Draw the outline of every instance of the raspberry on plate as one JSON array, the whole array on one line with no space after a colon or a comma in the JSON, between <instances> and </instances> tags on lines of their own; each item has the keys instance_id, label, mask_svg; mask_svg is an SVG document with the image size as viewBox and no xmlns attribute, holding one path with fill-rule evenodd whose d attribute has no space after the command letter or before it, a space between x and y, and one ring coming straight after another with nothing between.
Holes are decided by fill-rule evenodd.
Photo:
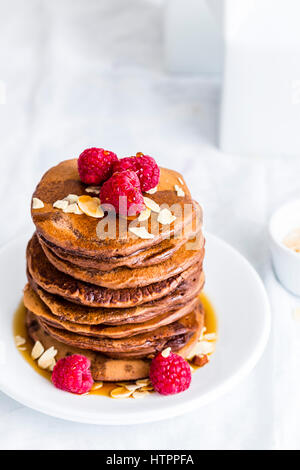
<instances>
[{"instance_id":1,"label":"raspberry on plate","mask_svg":"<svg viewBox=\"0 0 300 470\"><path fill-rule=\"evenodd\" d=\"M93 384L93 380L90 369L91 362L88 358L82 355L74 354L61 359L57 362L53 370L52 377L52 381L55 386L60 389L66 391L76 394L83 394L89 392L91 389Z\"/></svg>"},{"instance_id":2,"label":"raspberry on plate","mask_svg":"<svg viewBox=\"0 0 300 470\"><path fill-rule=\"evenodd\" d=\"M113 169L113 163L119 160L116 154L110 151L99 148L90 148L83 151L80 155L78 159L78 170L81 181L87 184L93 184L97 185L108 179L112 175Z\"/></svg>"},{"instance_id":3,"label":"raspberry on plate","mask_svg":"<svg viewBox=\"0 0 300 470\"><path fill-rule=\"evenodd\" d=\"M155 160L151 157L140 152L134 157L127 157L119 160L113 163L113 171L123 171L129 169L135 172L139 178L142 192L148 191L153 188L157 186L158 182L159 182L160 170Z\"/></svg>"},{"instance_id":4,"label":"raspberry on plate","mask_svg":"<svg viewBox=\"0 0 300 470\"><path fill-rule=\"evenodd\" d=\"M103 185L100 190L101 205L110 204L115 208L116 212L122 215L127 215L131 216L139 214L145 207L144 201L140 186L140 183L136 173L130 170L115 172Z\"/></svg>"},{"instance_id":5,"label":"raspberry on plate","mask_svg":"<svg viewBox=\"0 0 300 470\"><path fill-rule=\"evenodd\" d=\"M191 368L187 361L177 354L171 352L170 348L167 349L158 354L151 362L149 376L155 391L163 395L167 395L179 393L189 388L191 381Z\"/></svg>"}]
</instances>

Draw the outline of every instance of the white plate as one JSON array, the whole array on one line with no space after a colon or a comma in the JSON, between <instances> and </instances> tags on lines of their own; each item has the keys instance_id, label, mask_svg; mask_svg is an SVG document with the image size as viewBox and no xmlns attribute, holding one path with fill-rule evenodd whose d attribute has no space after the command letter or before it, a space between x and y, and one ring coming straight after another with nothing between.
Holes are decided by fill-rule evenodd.
<instances>
[{"instance_id":1,"label":"white plate","mask_svg":"<svg viewBox=\"0 0 300 470\"><path fill-rule=\"evenodd\" d=\"M26 406L50 415L74 421L97 424L132 424L159 420L179 415L212 401L228 390L249 373L261 356L268 338L270 327L270 312L268 299L261 280L248 262L238 252L213 235L207 234L205 270L207 279L205 291L214 306L218 316L219 336L216 350L208 365L194 373L191 387L185 392L177 395L166 397L153 394L142 400L127 399L115 400L102 396L76 396L56 389L48 380L37 374L16 349L12 331L13 314L20 300L25 282L25 248L28 237L23 237L12 242L0 251L0 390Z\"/></svg>"}]
</instances>

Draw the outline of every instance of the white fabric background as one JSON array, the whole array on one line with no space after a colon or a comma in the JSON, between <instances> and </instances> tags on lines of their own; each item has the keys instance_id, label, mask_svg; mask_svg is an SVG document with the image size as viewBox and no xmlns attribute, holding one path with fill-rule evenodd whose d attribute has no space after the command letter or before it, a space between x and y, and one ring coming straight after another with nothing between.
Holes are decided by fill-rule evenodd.
<instances>
[{"instance_id":1,"label":"white fabric background","mask_svg":"<svg viewBox=\"0 0 300 470\"><path fill-rule=\"evenodd\" d=\"M4 244L31 224L29 210L31 194L40 177L48 167L64 159L77 156L82 149L91 146L103 146L123 156L142 151L155 157L162 166L169 166L183 173L195 197L204 207L206 228L231 243L250 260L263 278L271 298L273 319L272 335L267 349L261 361L249 377L233 391L210 405L179 418L145 425L118 427L83 425L52 418L26 408L0 393L0 448L7 449L164 449L240 449L299 448L300 431L298 424L300 416L299 386L300 326L292 319L292 310L300 301L287 294L275 280L270 268L267 232L267 220L273 209L282 202L298 195L300 190L300 160L283 157L265 161L259 154L255 160L222 154L216 148L220 90L218 84L204 79L164 75L162 44L162 7L160 1L132 0L36 0L1 2L0 4L0 83L6 87L6 102L0 105L0 186L1 222L0 243Z\"/></svg>"}]
</instances>

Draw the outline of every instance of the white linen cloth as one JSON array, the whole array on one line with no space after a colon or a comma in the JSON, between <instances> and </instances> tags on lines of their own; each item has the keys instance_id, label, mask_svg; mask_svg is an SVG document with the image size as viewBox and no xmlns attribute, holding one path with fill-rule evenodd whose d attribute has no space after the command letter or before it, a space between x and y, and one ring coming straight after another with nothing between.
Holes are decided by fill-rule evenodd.
<instances>
[{"instance_id":1,"label":"white linen cloth","mask_svg":"<svg viewBox=\"0 0 300 470\"><path fill-rule=\"evenodd\" d=\"M273 323L271 338L263 357L251 375L231 392L209 405L184 416L157 423L122 427L83 425L49 417L29 409L0 393L0 449L246 449L299 448L300 432L298 422L300 417L299 384L300 328L292 316L292 311L300 302L285 292L275 279L271 271L268 249L267 223L270 213L278 204L298 195L300 190L300 159L279 158L265 161L259 154L255 160L223 154L216 149L218 111L220 92L218 84L198 78L187 78L164 75L162 68L161 43L161 3L136 0L83 0L21 1L0 2L0 81L6 90L0 104L0 185L1 221L0 244L4 243L31 226L29 211L31 194L41 175L52 165L64 159L77 156L80 151L89 146L103 146L123 156L142 151L155 157L161 166L169 166L182 172L194 196L204 207L206 229L228 241L250 260L264 280L271 300Z\"/></svg>"}]
</instances>

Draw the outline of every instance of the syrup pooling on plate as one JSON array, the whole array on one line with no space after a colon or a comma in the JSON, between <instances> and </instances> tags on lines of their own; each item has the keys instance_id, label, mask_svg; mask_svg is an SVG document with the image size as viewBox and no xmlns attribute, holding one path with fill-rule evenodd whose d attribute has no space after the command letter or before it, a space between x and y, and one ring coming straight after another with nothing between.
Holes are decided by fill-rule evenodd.
<instances>
[{"instance_id":1,"label":"syrup pooling on plate","mask_svg":"<svg viewBox=\"0 0 300 470\"><path fill-rule=\"evenodd\" d=\"M31 352L33 347L33 343L28 336L25 321L26 310L22 301L21 301L14 315L13 324L13 333L15 338L18 337L24 338L25 342L20 346L18 348L23 357L30 366L43 377L51 381L51 371L43 369L39 367L37 361L33 360L31 356ZM217 333L217 316L211 303L207 296L203 293L200 294L200 299L204 307L205 315L205 334ZM93 387L89 394L111 397L111 391L118 387L118 383L108 382L104 382L102 386L98 389L99 384L96 381ZM196 365L192 365L193 369L197 369Z\"/></svg>"}]
</instances>

